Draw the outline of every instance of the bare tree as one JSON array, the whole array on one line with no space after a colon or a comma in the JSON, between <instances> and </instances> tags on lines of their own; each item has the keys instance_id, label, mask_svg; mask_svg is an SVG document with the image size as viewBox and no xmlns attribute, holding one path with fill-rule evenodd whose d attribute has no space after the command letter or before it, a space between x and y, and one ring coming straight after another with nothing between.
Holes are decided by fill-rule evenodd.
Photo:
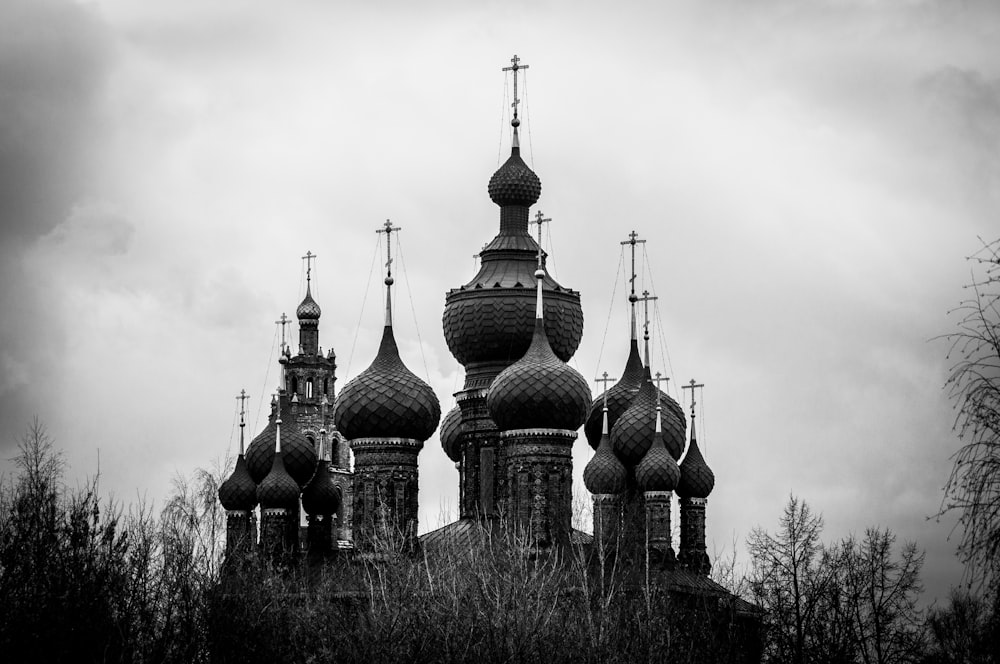
<instances>
[{"instance_id":1,"label":"bare tree","mask_svg":"<svg viewBox=\"0 0 1000 664\"><path fill-rule=\"evenodd\" d=\"M946 386L957 410L955 428L964 444L953 457L954 465L945 489L942 511L959 511L962 536L959 552L973 581L997 590L1000 580L1000 238L991 242L983 242L983 247L968 259L972 265L972 281L966 287L971 294L951 313L958 316L958 331L945 336L951 344L948 357L954 361Z\"/></svg>"},{"instance_id":2,"label":"bare tree","mask_svg":"<svg viewBox=\"0 0 1000 664\"><path fill-rule=\"evenodd\" d=\"M779 530L773 535L758 527L753 530L747 542L753 566L750 585L755 600L767 613L766 655L770 661L791 662L798 664L811 660L809 653L819 625L819 611L831 577L830 565L825 564L825 554L820 538L823 526L821 515L814 515L808 505L793 495L789 499L779 523Z\"/></svg>"},{"instance_id":3,"label":"bare tree","mask_svg":"<svg viewBox=\"0 0 1000 664\"><path fill-rule=\"evenodd\" d=\"M894 556L895 535L887 529L868 528L861 542L850 536L841 543L834 563L838 571L838 584L843 590L843 613L855 659L866 664L899 664L915 661L924 648L921 612L917 608L918 595L922 590L919 575L925 556L912 541L904 543L898 558Z\"/></svg>"}]
</instances>

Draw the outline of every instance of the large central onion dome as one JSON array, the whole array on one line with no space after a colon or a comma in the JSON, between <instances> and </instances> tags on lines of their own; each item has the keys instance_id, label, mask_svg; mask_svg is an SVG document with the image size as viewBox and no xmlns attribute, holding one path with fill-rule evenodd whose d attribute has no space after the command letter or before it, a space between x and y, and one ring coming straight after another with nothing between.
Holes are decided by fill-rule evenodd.
<instances>
[{"instance_id":1,"label":"large central onion dome","mask_svg":"<svg viewBox=\"0 0 1000 664\"><path fill-rule=\"evenodd\" d=\"M250 511L257 505L257 487L250 475L244 455L240 454L237 459L234 471L226 481L222 483L218 491L220 502L224 509L231 511Z\"/></svg>"},{"instance_id":2,"label":"large central onion dome","mask_svg":"<svg viewBox=\"0 0 1000 664\"><path fill-rule=\"evenodd\" d=\"M405 438L425 441L434 433L440 418L440 406L437 398L430 386L411 372L400 359L391 325L385 325L378 355L366 370L347 383L337 398L335 420L338 431L349 440L364 438Z\"/></svg>"},{"instance_id":3,"label":"large central onion dome","mask_svg":"<svg viewBox=\"0 0 1000 664\"><path fill-rule=\"evenodd\" d=\"M316 448L312 441L299 431L288 408L288 400L283 398L281 437L281 446L286 470L300 487L305 486L315 471L318 458ZM247 466L249 473L255 483L260 484L270 471L274 455L277 424L273 413L268 425L249 445L246 452Z\"/></svg>"},{"instance_id":4,"label":"large central onion dome","mask_svg":"<svg viewBox=\"0 0 1000 664\"><path fill-rule=\"evenodd\" d=\"M535 270L539 246L528 232L529 206L536 202L541 192L540 180L521 159L519 147L514 146L509 159L491 178L488 190L491 198L501 209L499 234L480 252L481 268L470 282L447 293L443 322L444 333L450 351L466 370L466 388L487 387L500 371L524 355L531 343L533 334ZM567 361L578 348L583 333L583 320L579 293L562 286L546 274L543 281L545 328L552 350L559 359Z\"/></svg>"},{"instance_id":5,"label":"large central onion dome","mask_svg":"<svg viewBox=\"0 0 1000 664\"><path fill-rule=\"evenodd\" d=\"M523 357L498 375L488 391L487 404L490 414L500 430L544 428L575 430L584 422L590 401L590 391L586 380L574 369L556 357L548 342L541 319L537 319L531 346Z\"/></svg>"}]
</instances>

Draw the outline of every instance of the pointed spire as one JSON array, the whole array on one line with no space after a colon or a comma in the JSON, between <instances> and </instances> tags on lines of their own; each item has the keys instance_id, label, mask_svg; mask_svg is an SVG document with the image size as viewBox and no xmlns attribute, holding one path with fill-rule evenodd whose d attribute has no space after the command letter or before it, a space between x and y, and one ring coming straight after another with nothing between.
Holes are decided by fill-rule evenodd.
<instances>
[{"instance_id":1,"label":"pointed spire","mask_svg":"<svg viewBox=\"0 0 1000 664\"><path fill-rule=\"evenodd\" d=\"M543 290L542 286L545 274L543 266L543 253L541 244L542 224L551 221L551 219L542 219L542 214L539 210L536 221L532 223L538 223L537 263L537 268L534 274L537 281L536 308L536 321L544 321Z\"/></svg>"}]
</instances>

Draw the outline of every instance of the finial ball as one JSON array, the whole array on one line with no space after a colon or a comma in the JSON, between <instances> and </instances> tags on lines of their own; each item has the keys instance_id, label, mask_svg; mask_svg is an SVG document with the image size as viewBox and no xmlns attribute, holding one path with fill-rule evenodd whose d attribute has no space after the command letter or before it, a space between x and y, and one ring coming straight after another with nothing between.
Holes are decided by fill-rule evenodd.
<instances>
[{"instance_id":1,"label":"finial ball","mask_svg":"<svg viewBox=\"0 0 1000 664\"><path fill-rule=\"evenodd\" d=\"M515 128L519 126L520 122L519 118L516 117L512 119L511 124Z\"/></svg>"},{"instance_id":2,"label":"finial ball","mask_svg":"<svg viewBox=\"0 0 1000 664\"><path fill-rule=\"evenodd\" d=\"M394 281L393 277L389 276L385 278L384 283L388 286L389 286L393 285Z\"/></svg>"},{"instance_id":3,"label":"finial ball","mask_svg":"<svg viewBox=\"0 0 1000 664\"><path fill-rule=\"evenodd\" d=\"M637 297L634 293L629 295L628 300L629 302L635 304L638 300L638 295Z\"/></svg>"},{"instance_id":4,"label":"finial ball","mask_svg":"<svg viewBox=\"0 0 1000 664\"><path fill-rule=\"evenodd\" d=\"M534 275L536 279L543 279L545 275L545 271L540 268L535 271Z\"/></svg>"}]
</instances>

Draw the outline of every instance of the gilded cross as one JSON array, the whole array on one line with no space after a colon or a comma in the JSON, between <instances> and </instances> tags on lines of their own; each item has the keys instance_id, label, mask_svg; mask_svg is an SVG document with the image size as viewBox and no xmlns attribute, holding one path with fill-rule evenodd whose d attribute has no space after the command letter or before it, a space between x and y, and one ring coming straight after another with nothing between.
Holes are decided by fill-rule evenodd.
<instances>
[{"instance_id":1,"label":"gilded cross","mask_svg":"<svg viewBox=\"0 0 1000 664\"><path fill-rule=\"evenodd\" d=\"M692 417L694 417L695 411L696 400L695 399L695 388L702 388L706 385L700 383L696 383L695 379L691 379L687 385L682 385L682 389L691 389L691 409Z\"/></svg>"},{"instance_id":2,"label":"gilded cross","mask_svg":"<svg viewBox=\"0 0 1000 664\"><path fill-rule=\"evenodd\" d=\"M312 262L318 256L310 251L307 251L306 255L301 258L306 261L307 269L307 283L311 278L311 270Z\"/></svg>"},{"instance_id":3,"label":"gilded cross","mask_svg":"<svg viewBox=\"0 0 1000 664\"><path fill-rule=\"evenodd\" d=\"M538 264L540 268L542 265L542 226L544 223L551 222L551 218L544 218L542 211L537 211L535 218L529 221L533 224L537 224L538 228L538 238L537 242L538 246Z\"/></svg>"},{"instance_id":4,"label":"gilded cross","mask_svg":"<svg viewBox=\"0 0 1000 664\"><path fill-rule=\"evenodd\" d=\"M503 68L502 71L513 71L513 83L514 99L512 106L514 110L512 123L516 127L519 122L516 122L518 117L518 105L520 101L517 95L517 74L519 70L528 68L529 66L520 64L520 58L515 54L511 60L512 66Z\"/></svg>"},{"instance_id":5,"label":"gilded cross","mask_svg":"<svg viewBox=\"0 0 1000 664\"><path fill-rule=\"evenodd\" d=\"M286 327L290 322L288 318L283 311L280 318L274 323L281 325L281 350L284 351L286 344Z\"/></svg>"},{"instance_id":6,"label":"gilded cross","mask_svg":"<svg viewBox=\"0 0 1000 664\"><path fill-rule=\"evenodd\" d=\"M622 245L631 245L631 275L629 280L631 288L631 292L628 300L634 304L637 300L635 293L635 283L637 276L635 269L635 259L636 245L645 243L646 239L638 239L638 235L635 230L630 232L627 240L620 243Z\"/></svg>"},{"instance_id":7,"label":"gilded cross","mask_svg":"<svg viewBox=\"0 0 1000 664\"><path fill-rule=\"evenodd\" d=\"M603 400L604 404L603 406L606 410L607 406L607 400L608 384L613 383L618 379L610 378L608 372L603 372L601 377L595 378L595 383L599 383L603 384L604 389Z\"/></svg>"},{"instance_id":8,"label":"gilded cross","mask_svg":"<svg viewBox=\"0 0 1000 664\"><path fill-rule=\"evenodd\" d=\"M391 266L393 262L391 251L391 233L401 230L401 227L393 226L391 221L387 219L382 228L375 231L379 234L385 233L387 238L387 261L385 265L387 269L387 279L391 279Z\"/></svg>"}]
</instances>

